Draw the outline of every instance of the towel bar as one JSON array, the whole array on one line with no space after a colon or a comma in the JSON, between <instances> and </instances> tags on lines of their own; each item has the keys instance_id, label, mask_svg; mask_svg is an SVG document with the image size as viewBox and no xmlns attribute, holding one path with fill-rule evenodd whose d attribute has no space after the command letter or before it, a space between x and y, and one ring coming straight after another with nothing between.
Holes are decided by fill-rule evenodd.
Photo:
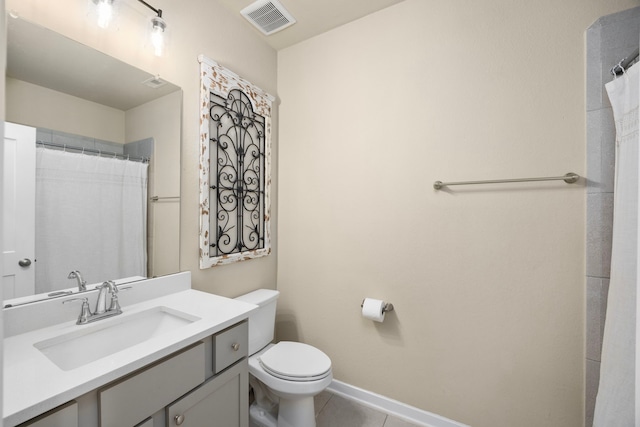
<instances>
[{"instance_id":1,"label":"towel bar","mask_svg":"<svg viewBox=\"0 0 640 427\"><path fill-rule=\"evenodd\" d=\"M569 184L576 183L581 176L571 172L563 176L551 177L528 178L506 179L471 181L448 182L436 181L434 182L433 187L435 190L439 190L446 186L459 185L488 184L503 183L526 182L543 181L562 180Z\"/></svg>"}]
</instances>

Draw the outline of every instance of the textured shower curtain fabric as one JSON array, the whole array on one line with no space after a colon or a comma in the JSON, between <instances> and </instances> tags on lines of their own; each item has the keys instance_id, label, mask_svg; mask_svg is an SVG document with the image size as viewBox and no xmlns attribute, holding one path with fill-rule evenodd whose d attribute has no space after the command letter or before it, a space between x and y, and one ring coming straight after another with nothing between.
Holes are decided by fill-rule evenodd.
<instances>
[{"instance_id":1,"label":"textured shower curtain fabric","mask_svg":"<svg viewBox=\"0 0 640 427\"><path fill-rule=\"evenodd\" d=\"M636 370L635 366L636 330L636 298L638 283L637 269L638 257L638 141L640 73L639 65L634 65L624 74L606 85L614 116L616 132L616 151L613 238L610 280L601 362L600 380L594 416L594 427L628 427L637 425L635 413L635 392Z\"/></svg>"},{"instance_id":2,"label":"textured shower curtain fabric","mask_svg":"<svg viewBox=\"0 0 640 427\"><path fill-rule=\"evenodd\" d=\"M38 147L36 157L36 293L47 292L75 286L67 277L72 270L80 270L88 284L132 276L146 276L147 255L146 251L147 187L147 164L118 159L55 150Z\"/></svg>"}]
</instances>

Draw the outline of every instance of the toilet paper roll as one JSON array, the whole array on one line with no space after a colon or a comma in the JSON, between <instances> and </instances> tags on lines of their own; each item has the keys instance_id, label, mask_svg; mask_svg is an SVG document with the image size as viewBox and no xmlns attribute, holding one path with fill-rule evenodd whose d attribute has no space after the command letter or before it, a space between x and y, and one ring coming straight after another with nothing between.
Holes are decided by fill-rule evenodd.
<instances>
[{"instance_id":1,"label":"toilet paper roll","mask_svg":"<svg viewBox=\"0 0 640 427\"><path fill-rule=\"evenodd\" d=\"M385 305L385 302L381 300L370 298L365 298L362 307L362 315L366 318L378 322L383 322L386 313L382 311Z\"/></svg>"}]
</instances>

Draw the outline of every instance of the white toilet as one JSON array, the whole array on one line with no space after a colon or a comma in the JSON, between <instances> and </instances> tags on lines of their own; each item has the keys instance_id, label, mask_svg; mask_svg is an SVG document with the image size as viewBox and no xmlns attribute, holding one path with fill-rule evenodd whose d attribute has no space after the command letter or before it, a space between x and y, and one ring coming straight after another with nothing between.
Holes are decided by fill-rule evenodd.
<instances>
[{"instance_id":1,"label":"white toilet","mask_svg":"<svg viewBox=\"0 0 640 427\"><path fill-rule=\"evenodd\" d=\"M261 289L235 298L242 301L258 305L259 309L249 315L249 363L250 383L254 392L255 400L250 409L251 426L260 427L315 427L314 397L326 388L332 380L331 360L326 354L312 346L301 343L284 341L271 345L274 335L276 305L279 291Z\"/></svg>"}]
</instances>

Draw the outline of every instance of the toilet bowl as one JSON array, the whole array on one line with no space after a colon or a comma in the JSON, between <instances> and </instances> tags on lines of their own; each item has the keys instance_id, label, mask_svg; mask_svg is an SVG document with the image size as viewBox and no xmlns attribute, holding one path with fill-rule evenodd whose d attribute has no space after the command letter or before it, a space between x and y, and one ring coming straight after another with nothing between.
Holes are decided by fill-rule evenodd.
<instances>
[{"instance_id":1,"label":"toilet bowl","mask_svg":"<svg viewBox=\"0 0 640 427\"><path fill-rule=\"evenodd\" d=\"M287 341L271 344L275 322L275 306L279 292L261 289L236 298L257 305L259 309L251 313L249 319L249 371L251 378L250 383L254 393L255 401L250 409L251 425L261 427L315 427L314 397L325 389L333 379L330 358L320 350L307 344Z\"/></svg>"}]
</instances>

